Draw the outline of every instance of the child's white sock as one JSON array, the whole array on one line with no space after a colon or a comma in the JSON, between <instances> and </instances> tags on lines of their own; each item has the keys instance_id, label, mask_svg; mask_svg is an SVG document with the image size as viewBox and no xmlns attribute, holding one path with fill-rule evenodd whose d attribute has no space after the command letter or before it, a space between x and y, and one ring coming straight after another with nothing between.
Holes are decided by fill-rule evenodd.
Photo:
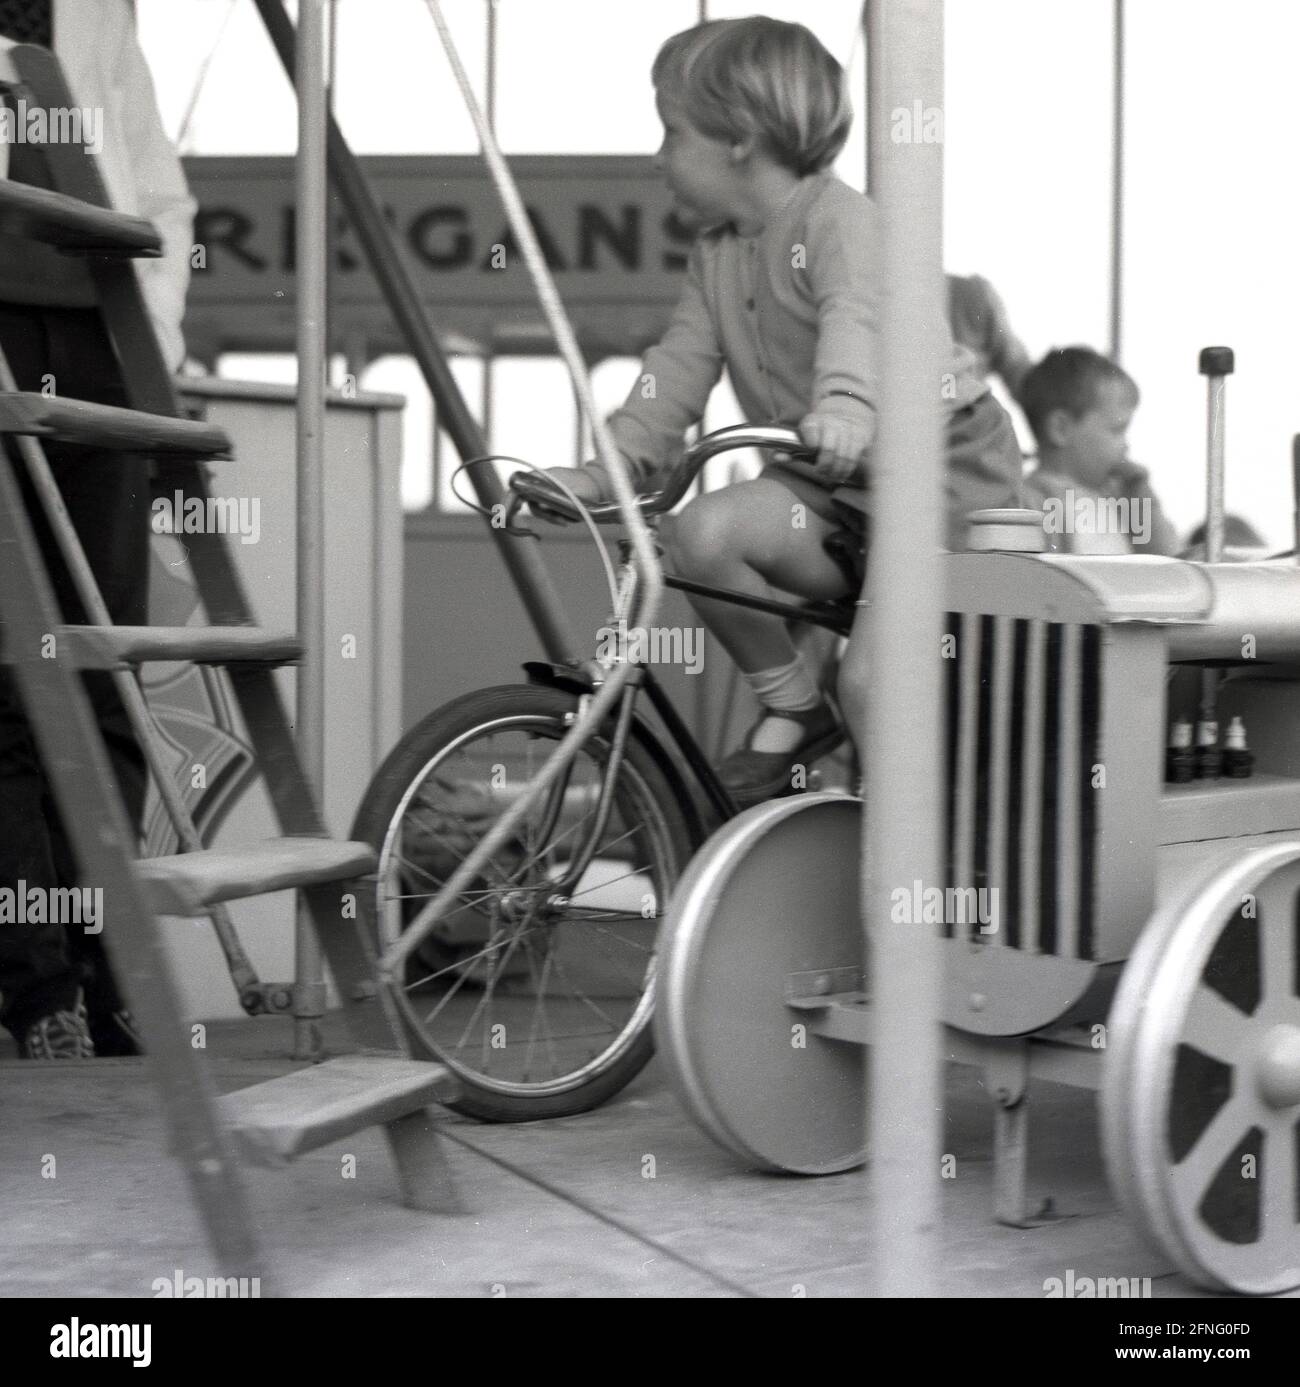
<instances>
[{"instance_id":1,"label":"child's white sock","mask_svg":"<svg viewBox=\"0 0 1300 1387\"><path fill-rule=\"evenodd\" d=\"M787 665L744 674L745 679L761 704L767 709L787 711L805 711L816 707L823 699L813 677L799 656ZM799 745L803 733L797 723L781 718L764 718L754 735L751 749L760 752L781 753L792 750Z\"/></svg>"}]
</instances>

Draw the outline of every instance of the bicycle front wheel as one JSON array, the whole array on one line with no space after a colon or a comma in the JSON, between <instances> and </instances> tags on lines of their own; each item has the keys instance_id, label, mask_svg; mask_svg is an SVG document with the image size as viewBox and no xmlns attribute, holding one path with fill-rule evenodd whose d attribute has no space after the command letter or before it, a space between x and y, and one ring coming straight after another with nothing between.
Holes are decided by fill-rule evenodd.
<instances>
[{"instance_id":1,"label":"bicycle front wheel","mask_svg":"<svg viewBox=\"0 0 1300 1387\"><path fill-rule=\"evenodd\" d=\"M682 815L662 770L636 735L629 736L605 824L590 845L611 750L609 724L589 739L554 790L543 795L420 945L392 996L418 1052L447 1064L461 1079L462 1096L450 1106L484 1120L521 1121L568 1115L593 1108L629 1083L651 1055L655 938L661 914L693 848ZM362 904L378 950L388 949L413 922L551 754L577 712L576 695L543 686L508 686L471 693L430 714L395 747L368 788L352 836L375 847L379 871ZM589 846L590 859L576 881L565 883Z\"/></svg>"}]
</instances>

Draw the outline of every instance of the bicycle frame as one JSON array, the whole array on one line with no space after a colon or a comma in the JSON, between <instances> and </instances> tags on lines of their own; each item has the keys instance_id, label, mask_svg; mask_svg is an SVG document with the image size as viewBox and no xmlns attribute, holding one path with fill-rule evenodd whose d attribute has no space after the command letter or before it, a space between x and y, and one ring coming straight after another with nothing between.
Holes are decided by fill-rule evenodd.
<instances>
[{"instance_id":1,"label":"bicycle frame","mask_svg":"<svg viewBox=\"0 0 1300 1387\"><path fill-rule=\"evenodd\" d=\"M619 704L610 754L603 772L600 800L591 839L580 854L580 865L565 874L566 889L570 889L590 863L590 851L603 832L633 719L639 689L644 688L651 705L667 733L671 747L720 821L734 816L738 809L718 778L708 758L650 667L635 659ZM653 532L660 518L683 500L707 461L725 451L749 447L779 452L792 459L809 458L809 451L792 429L742 425L709 433L687 449L682 464L670 473L660 493L640 498L640 508ZM664 573L663 586L695 596L769 614L793 622L818 626L841 636L848 636L855 608L837 601L789 601L739 592ZM541 478L526 473L510 479L515 498L505 520L509 527L525 501L542 502L575 519L577 515L566 502L556 503L554 490ZM638 576L629 543L621 540L617 605L623 613L634 609ZM601 671L615 662L594 660L574 666L553 666L559 684L576 682L591 692L604 680ZM617 507L600 504L585 508L596 522L618 519ZM610 616L616 630L619 612Z\"/></svg>"},{"instance_id":2,"label":"bicycle frame","mask_svg":"<svg viewBox=\"0 0 1300 1387\"><path fill-rule=\"evenodd\" d=\"M652 706L667 732L671 750L646 728L638 731L661 761L667 760L679 782L682 762L691 783L683 783L685 793L701 792L721 822L734 816L738 808L714 772L710 762L649 667L620 653L569 665L550 665L554 682L580 694L575 720L585 712L585 703L616 677L624 683L604 720L614 722L609 755L603 767L592 830L579 845L560 882L548 882L545 889L557 903L571 893L590 864L607 823L635 715L638 690L644 685ZM706 461L719 452L752 446L807 458L808 451L791 429L738 427L707 435L688 450L683 465L673 472L660 494L637 499L644 517L653 531L658 518L682 500ZM791 621L817 625L847 636L853 608L833 602L802 603L754 596L664 575L661 584L692 594L764 612ZM454 894L455 875L434 900L419 912L399 941L379 960L380 975L393 978L427 935ZM616 631L635 628L643 579L630 541L623 539L611 624ZM515 519L524 502L533 502L576 519L576 510L547 483L527 473L510 479L513 498L504 518L504 528L517 530ZM548 787L542 822L553 825L561 811L568 774L567 769ZM617 505L599 505L586 508L594 521L621 519ZM504 823L499 820L492 832L499 833Z\"/></svg>"},{"instance_id":3,"label":"bicycle frame","mask_svg":"<svg viewBox=\"0 0 1300 1387\"><path fill-rule=\"evenodd\" d=\"M695 784L683 786L688 791L699 790L720 822L733 817L738 808L716 774L709 759L650 666L639 660L631 660L632 667L618 706L609 757L602 771L599 802L590 833L558 888L562 894L572 890L590 863L595 846L605 829L615 785L633 723L638 692L643 688L667 735L670 750ZM792 621L817 626L847 637L855 608L834 601L801 603L758 597L665 574L664 586L725 603L760 611ZM539 678L541 670L550 670L555 678L543 681L571 687L577 685L590 693L599 684L603 660L567 666L526 666L531 678ZM625 541L621 545L619 590L622 603L630 608L635 593L636 571ZM548 807L546 824L553 812Z\"/></svg>"}]
</instances>

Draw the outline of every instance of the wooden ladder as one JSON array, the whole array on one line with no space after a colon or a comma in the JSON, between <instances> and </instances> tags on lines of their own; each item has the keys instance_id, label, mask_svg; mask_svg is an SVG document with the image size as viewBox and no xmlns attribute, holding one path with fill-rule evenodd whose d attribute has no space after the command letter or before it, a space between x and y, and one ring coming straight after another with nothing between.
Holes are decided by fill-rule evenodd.
<instances>
[{"instance_id":1,"label":"wooden ladder","mask_svg":"<svg viewBox=\"0 0 1300 1387\"><path fill-rule=\"evenodd\" d=\"M345 893L376 866L369 845L329 839L294 743L273 670L302 656L296 635L257 629L224 535L186 534L193 575L212 627L203 628L113 627L50 472L42 438L152 456L168 491L207 499L206 461L231 455L229 440L219 429L183 417L130 260L161 254L161 240L150 223L112 210L97 162L79 146L45 145L54 192L0 180L0 230L54 246L85 261L119 360L130 409L20 392L0 351L0 433L29 475L92 624L64 625L10 460L0 450L0 658L11 668L77 858L82 881L103 888L105 945L143 1036L149 1065L161 1092L168 1128L223 1275L270 1280L235 1156L274 1166L371 1125L383 1126L395 1161L402 1200L408 1207L453 1212L459 1207L429 1106L455 1094L455 1080L445 1066L412 1060L403 1031L373 983L373 946L343 905ZM210 916L234 965L243 959L223 902L289 888L300 890L339 992L349 1030L363 1052L310 1067L218 1100L203 1054L192 1046L161 934L159 916ZM282 834L268 843L225 851L205 851L168 768L139 680L139 667L149 661L190 661L225 667ZM85 670L110 670L185 851L173 856L137 861L137 833L126 817L80 675ZM74 106L58 62L43 48L23 44L0 53L0 85L45 108Z\"/></svg>"}]
</instances>

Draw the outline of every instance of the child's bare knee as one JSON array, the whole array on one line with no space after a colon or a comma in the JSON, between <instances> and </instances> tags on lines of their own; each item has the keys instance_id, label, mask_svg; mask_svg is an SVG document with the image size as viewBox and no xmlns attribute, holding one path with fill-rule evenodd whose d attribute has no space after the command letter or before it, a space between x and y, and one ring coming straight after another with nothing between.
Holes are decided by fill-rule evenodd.
<instances>
[{"instance_id":1,"label":"child's bare knee","mask_svg":"<svg viewBox=\"0 0 1300 1387\"><path fill-rule=\"evenodd\" d=\"M691 503L676 517L668 541L669 552L675 563L695 568L707 565L728 554L735 536L734 528L727 518L726 507L716 504L714 497L702 497Z\"/></svg>"}]
</instances>

